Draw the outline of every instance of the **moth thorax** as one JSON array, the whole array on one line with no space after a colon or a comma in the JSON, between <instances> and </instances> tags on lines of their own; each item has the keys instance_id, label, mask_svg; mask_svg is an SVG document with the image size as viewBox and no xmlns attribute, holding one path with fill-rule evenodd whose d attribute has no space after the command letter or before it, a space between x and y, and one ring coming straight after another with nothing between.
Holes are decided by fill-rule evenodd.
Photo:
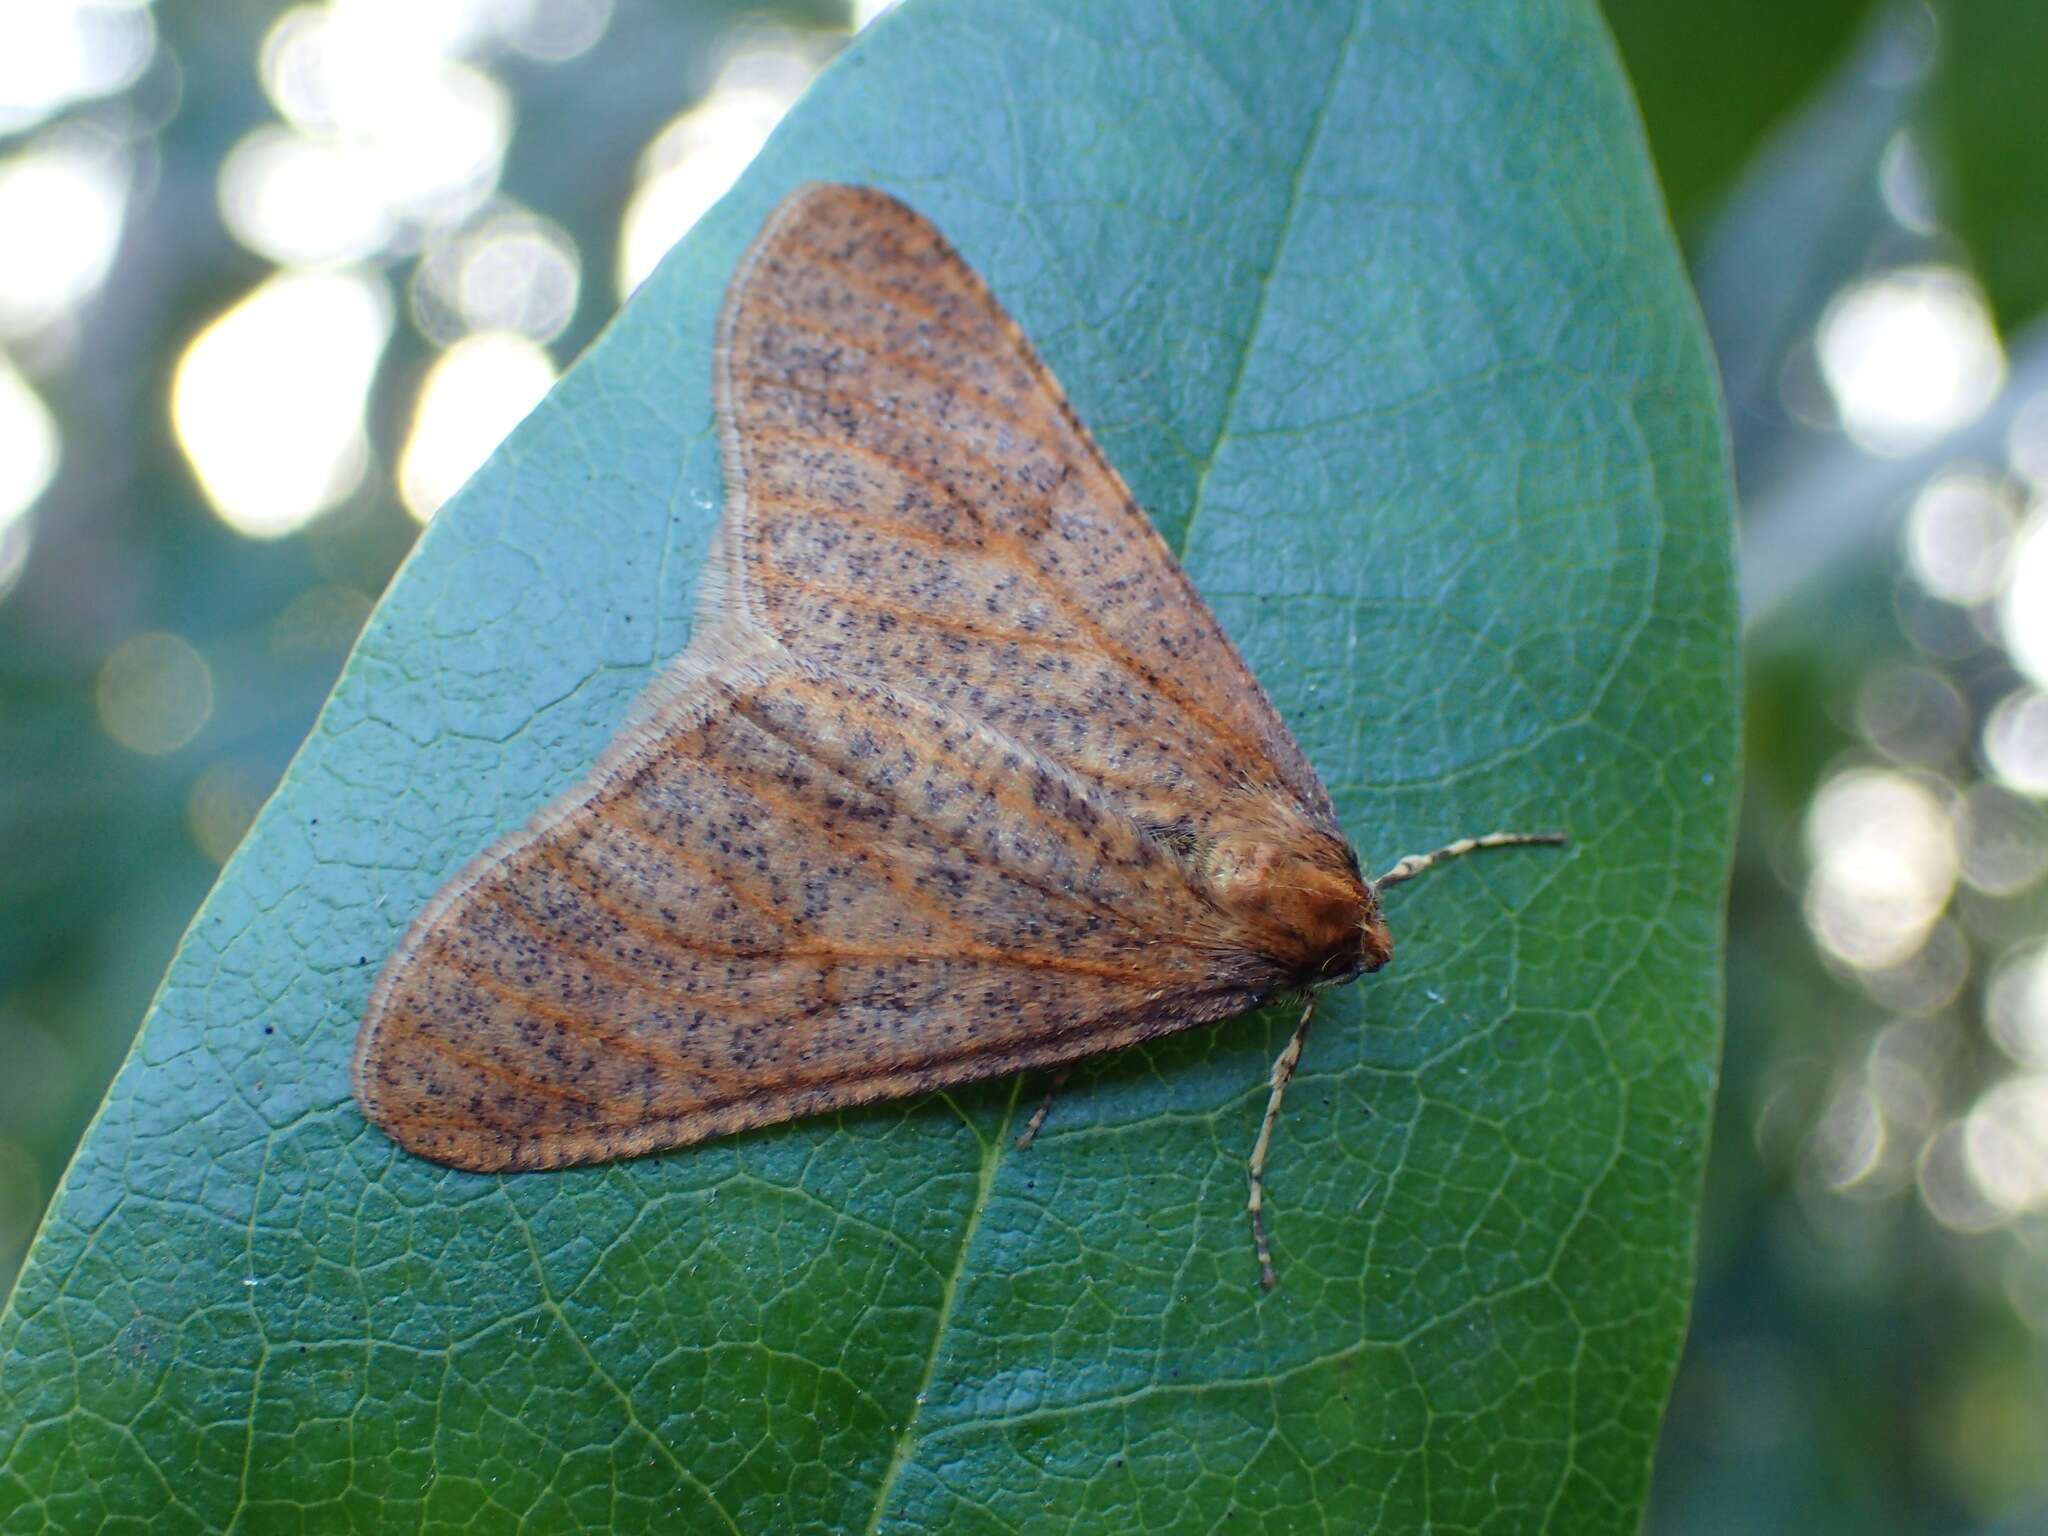
<instances>
[{"instance_id":1,"label":"moth thorax","mask_svg":"<svg viewBox=\"0 0 2048 1536\"><path fill-rule=\"evenodd\" d=\"M1213 900L1243 929L1246 942L1307 981L1347 979L1362 970L1376 969L1390 957L1391 947L1375 898L1347 847L1324 832L1293 820L1261 816L1222 832L1210 846L1203 873Z\"/></svg>"}]
</instances>

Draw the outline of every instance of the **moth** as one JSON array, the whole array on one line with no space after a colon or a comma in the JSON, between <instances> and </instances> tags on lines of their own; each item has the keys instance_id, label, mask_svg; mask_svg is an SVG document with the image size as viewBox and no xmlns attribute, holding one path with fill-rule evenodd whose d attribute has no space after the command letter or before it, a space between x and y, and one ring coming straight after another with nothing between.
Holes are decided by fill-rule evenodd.
<instances>
[{"instance_id":1,"label":"moth","mask_svg":"<svg viewBox=\"0 0 2048 1536\"><path fill-rule=\"evenodd\" d=\"M732 278L718 327L714 384L725 493L689 648L658 677L585 780L455 875L414 921L374 985L353 1057L353 1089L365 1115L411 1153L468 1170L532 1170L620 1158L1002 1074L1048 1069L1352 980L1392 958L1382 894L1442 860L1483 848L1561 841L1557 834L1490 834L1402 860L1370 880L1340 828L1329 795L1227 636L1008 313L928 220L878 189L814 183L791 194L766 221ZM1279 1059L1247 1175L1261 1278L1275 1278L1261 1212L1263 1162L1313 1011L1310 1003Z\"/></svg>"}]
</instances>

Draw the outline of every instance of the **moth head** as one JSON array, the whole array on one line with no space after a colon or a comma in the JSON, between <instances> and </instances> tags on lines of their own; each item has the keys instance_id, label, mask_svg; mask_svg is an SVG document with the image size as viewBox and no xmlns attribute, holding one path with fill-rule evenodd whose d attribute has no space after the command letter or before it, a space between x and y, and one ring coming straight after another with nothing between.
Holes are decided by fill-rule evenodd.
<instances>
[{"instance_id":1,"label":"moth head","mask_svg":"<svg viewBox=\"0 0 2048 1536\"><path fill-rule=\"evenodd\" d=\"M1366 909L1361 919L1358 941L1361 969L1366 972L1375 972L1389 963L1393 955L1393 938L1383 916L1376 891L1367 882L1366 889Z\"/></svg>"},{"instance_id":2,"label":"moth head","mask_svg":"<svg viewBox=\"0 0 2048 1536\"><path fill-rule=\"evenodd\" d=\"M1212 899L1231 924L1241 942L1299 976L1304 983L1339 982L1386 964L1393 946L1380 913L1377 899L1346 843L1293 817L1254 816L1224 831L1208 845L1201 872Z\"/></svg>"}]
</instances>

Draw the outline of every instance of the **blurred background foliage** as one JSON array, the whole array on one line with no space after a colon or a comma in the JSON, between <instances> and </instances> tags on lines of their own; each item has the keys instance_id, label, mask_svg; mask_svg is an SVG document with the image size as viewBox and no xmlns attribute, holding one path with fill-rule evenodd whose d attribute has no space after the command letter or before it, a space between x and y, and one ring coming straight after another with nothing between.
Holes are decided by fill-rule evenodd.
<instances>
[{"instance_id":1,"label":"blurred background foliage","mask_svg":"<svg viewBox=\"0 0 2048 1536\"><path fill-rule=\"evenodd\" d=\"M1748 790L1731 915L1728 1051L1708 1191L1696 1319L1659 1460L1653 1532L2048 1530L2048 199L2048 4L2041 0L1606 0L1722 365L1742 492L1749 652ZM0 1283L13 1274L60 1170L127 1044L180 931L309 724L359 626L421 525L736 173L810 77L887 0L331 0L318 4L31 0L0 6Z\"/></svg>"}]
</instances>

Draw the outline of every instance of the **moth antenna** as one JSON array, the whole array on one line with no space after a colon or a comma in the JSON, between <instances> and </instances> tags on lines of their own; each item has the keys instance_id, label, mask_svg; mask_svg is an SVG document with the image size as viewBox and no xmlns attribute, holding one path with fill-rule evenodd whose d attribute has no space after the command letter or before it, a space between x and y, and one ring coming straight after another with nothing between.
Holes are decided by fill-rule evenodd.
<instances>
[{"instance_id":1,"label":"moth antenna","mask_svg":"<svg viewBox=\"0 0 2048 1536\"><path fill-rule=\"evenodd\" d=\"M1375 893L1409 881L1439 864L1482 850L1526 846L1564 846L1569 842L1566 834L1559 832L1524 833L1496 832L1480 836L1460 839L1429 853L1405 856L1395 863L1386 873L1369 883Z\"/></svg>"}]
</instances>

